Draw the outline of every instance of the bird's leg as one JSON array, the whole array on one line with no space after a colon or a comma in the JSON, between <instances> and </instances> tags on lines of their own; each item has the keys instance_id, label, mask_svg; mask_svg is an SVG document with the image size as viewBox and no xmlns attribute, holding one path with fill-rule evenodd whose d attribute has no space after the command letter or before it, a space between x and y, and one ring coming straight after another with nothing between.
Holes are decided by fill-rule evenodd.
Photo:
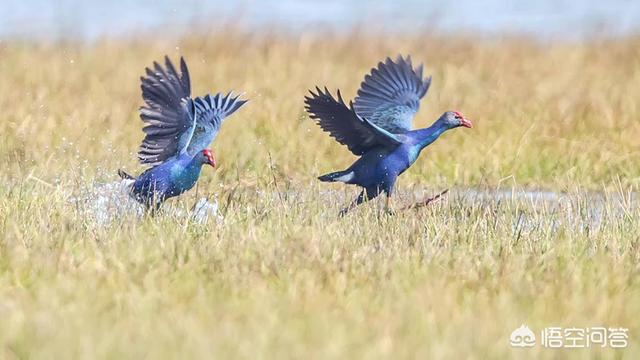
<instances>
[{"instance_id":1,"label":"bird's leg","mask_svg":"<svg viewBox=\"0 0 640 360\"><path fill-rule=\"evenodd\" d=\"M344 217L348 212L356 207L365 201L365 190L362 190L358 197L351 202L348 206L342 209L339 213L339 217Z\"/></svg>"},{"instance_id":2,"label":"bird's leg","mask_svg":"<svg viewBox=\"0 0 640 360\"><path fill-rule=\"evenodd\" d=\"M344 216L349 211L361 204L377 197L380 193L380 188L377 186L372 186L364 189L354 201L347 207L343 209L339 212L340 217Z\"/></svg>"},{"instance_id":3,"label":"bird's leg","mask_svg":"<svg viewBox=\"0 0 640 360\"><path fill-rule=\"evenodd\" d=\"M152 217L154 217L160 213L161 203L162 202L156 201L154 199L154 201L148 204L147 205L146 209L146 213Z\"/></svg>"},{"instance_id":4,"label":"bird's leg","mask_svg":"<svg viewBox=\"0 0 640 360\"><path fill-rule=\"evenodd\" d=\"M395 215L396 213L393 207L393 201L391 193L387 193L386 195L385 204L385 212L390 215Z\"/></svg>"},{"instance_id":5,"label":"bird's leg","mask_svg":"<svg viewBox=\"0 0 640 360\"><path fill-rule=\"evenodd\" d=\"M163 200L164 199L160 196L154 191L151 195L151 197L146 199L145 204L144 202L145 208L145 214L150 215L148 216L155 217L160 211L160 210Z\"/></svg>"},{"instance_id":6,"label":"bird's leg","mask_svg":"<svg viewBox=\"0 0 640 360\"><path fill-rule=\"evenodd\" d=\"M394 215L397 213L396 212L393 206L393 199L392 197L394 193L396 178L394 178L386 184L383 189L385 193L386 197L384 210L386 214L390 215Z\"/></svg>"}]
</instances>

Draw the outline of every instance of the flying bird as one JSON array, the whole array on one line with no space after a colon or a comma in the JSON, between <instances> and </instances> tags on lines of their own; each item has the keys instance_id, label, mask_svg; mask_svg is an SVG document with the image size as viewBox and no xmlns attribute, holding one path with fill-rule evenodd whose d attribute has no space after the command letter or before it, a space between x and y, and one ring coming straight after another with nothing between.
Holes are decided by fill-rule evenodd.
<instances>
[{"instance_id":1,"label":"flying bird","mask_svg":"<svg viewBox=\"0 0 640 360\"><path fill-rule=\"evenodd\" d=\"M365 201L375 198L383 191L386 195L385 210L392 212L392 197L397 177L410 167L417 159L421 151L446 131L458 127L472 128L472 122L458 111L446 111L428 128L412 130L413 117L419 111L419 101L426 95L431 83L431 77L423 78L423 65L413 69L410 57L405 58L399 56L395 61L388 58L366 75L354 100L347 107L338 89L336 100L326 88L322 90L316 86L316 92L310 91L311 96L305 96L306 110L320 127L359 158L348 169L322 175L318 179L324 182L340 182L357 185L363 188L358 197L339 213L343 215Z\"/></svg>"},{"instance_id":2,"label":"flying bird","mask_svg":"<svg viewBox=\"0 0 640 360\"><path fill-rule=\"evenodd\" d=\"M146 68L146 76L141 77L141 87L144 104L140 109L140 117L146 125L143 130L146 135L140 146L138 157L141 164L152 166L135 178L119 169L118 174L124 179L131 180L130 195L148 208L157 210L166 199L182 194L192 188L198 180L203 165L207 164L216 167L216 161L212 152L207 148L217 135L224 120L245 104L247 100L240 100L230 92L226 95L220 94L191 98L190 79L187 66L183 58L180 59L180 74L169 59L165 55L165 67L154 61L153 68Z\"/></svg>"}]
</instances>

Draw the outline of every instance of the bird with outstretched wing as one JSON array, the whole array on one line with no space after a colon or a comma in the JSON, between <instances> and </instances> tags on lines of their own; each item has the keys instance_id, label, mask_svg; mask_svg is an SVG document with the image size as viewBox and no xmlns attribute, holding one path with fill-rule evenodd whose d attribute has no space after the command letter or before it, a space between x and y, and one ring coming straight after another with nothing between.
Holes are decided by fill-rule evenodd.
<instances>
[{"instance_id":1,"label":"bird with outstretched wing","mask_svg":"<svg viewBox=\"0 0 640 360\"><path fill-rule=\"evenodd\" d=\"M180 74L167 56L165 58L165 67L154 61L153 68L146 68L146 76L141 77L141 87L144 104L140 109L140 117L146 125L143 129L145 135L138 153L140 164L152 166L135 178L121 170L117 173L124 179L131 180L130 192L133 197L147 207L157 209L166 199L179 195L193 187L197 183L203 163L216 167L216 160L208 147L217 135L224 120L247 102L230 93L225 95L221 94L192 98L189 73L184 59L180 58Z\"/></svg>"},{"instance_id":2,"label":"bird with outstretched wing","mask_svg":"<svg viewBox=\"0 0 640 360\"><path fill-rule=\"evenodd\" d=\"M431 77L423 78L423 69L422 64L414 70L410 57L404 58L399 55L395 62L388 57L385 62L381 62L364 79L354 101L347 106L338 91L336 100L327 89L323 91L316 87L316 92L310 91L310 96L305 97L306 110L320 127L359 158L348 169L323 175L318 178L324 182L340 182L357 185L363 188L358 197L347 207L341 211L342 215L367 200L373 199L383 191L387 196L386 209L391 212L391 198L397 178L416 161L421 151L446 131L460 126L472 128L471 122L458 111L447 111L428 128L412 130L413 118L418 111L420 100L426 95L431 83Z\"/></svg>"}]
</instances>

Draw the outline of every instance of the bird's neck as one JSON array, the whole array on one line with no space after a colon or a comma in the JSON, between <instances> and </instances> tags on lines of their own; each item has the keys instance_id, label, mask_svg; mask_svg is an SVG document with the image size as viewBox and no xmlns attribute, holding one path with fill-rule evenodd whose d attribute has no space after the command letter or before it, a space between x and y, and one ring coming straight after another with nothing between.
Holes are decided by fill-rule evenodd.
<instances>
[{"instance_id":1,"label":"bird's neck","mask_svg":"<svg viewBox=\"0 0 640 360\"><path fill-rule=\"evenodd\" d=\"M199 173L204 163L196 156L194 156L187 164L185 168L188 171L195 171Z\"/></svg>"},{"instance_id":2,"label":"bird's neck","mask_svg":"<svg viewBox=\"0 0 640 360\"><path fill-rule=\"evenodd\" d=\"M448 130L447 126L440 122L436 122L431 126L427 128L412 131L412 136L414 139L416 146L421 150L432 143L443 133Z\"/></svg>"}]
</instances>

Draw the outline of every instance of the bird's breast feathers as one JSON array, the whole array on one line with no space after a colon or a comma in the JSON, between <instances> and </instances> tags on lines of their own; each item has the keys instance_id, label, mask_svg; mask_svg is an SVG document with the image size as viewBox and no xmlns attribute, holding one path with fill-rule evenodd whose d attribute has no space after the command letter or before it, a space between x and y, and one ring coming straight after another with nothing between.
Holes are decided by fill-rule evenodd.
<instances>
[{"instance_id":1,"label":"bird's breast feathers","mask_svg":"<svg viewBox=\"0 0 640 360\"><path fill-rule=\"evenodd\" d=\"M408 166L411 166L417 159L420 153L420 148L413 146L412 146L407 149L407 159L409 163Z\"/></svg>"},{"instance_id":2,"label":"bird's breast feathers","mask_svg":"<svg viewBox=\"0 0 640 360\"><path fill-rule=\"evenodd\" d=\"M170 175L172 179L176 179L181 177L185 171L185 168L179 164L177 163L176 162L170 169Z\"/></svg>"}]
</instances>

